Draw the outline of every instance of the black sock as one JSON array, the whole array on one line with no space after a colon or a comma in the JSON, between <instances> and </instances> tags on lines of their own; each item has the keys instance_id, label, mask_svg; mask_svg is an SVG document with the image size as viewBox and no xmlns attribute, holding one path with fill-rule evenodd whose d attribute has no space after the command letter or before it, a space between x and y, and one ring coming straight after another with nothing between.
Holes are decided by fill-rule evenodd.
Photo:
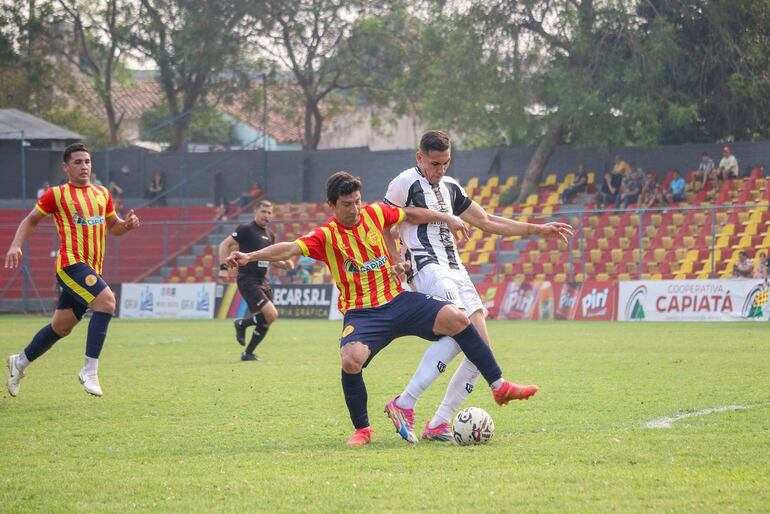
<instances>
[{"instance_id":1,"label":"black sock","mask_svg":"<svg viewBox=\"0 0 770 514\"><path fill-rule=\"evenodd\" d=\"M484 378L490 385L502 377L502 373L490 348L483 340L478 332L471 323L464 330L457 334L451 336L458 344L467 358L477 367Z\"/></svg>"},{"instance_id":2,"label":"black sock","mask_svg":"<svg viewBox=\"0 0 770 514\"><path fill-rule=\"evenodd\" d=\"M27 359L31 362L38 358L51 348L62 336L58 335L52 328L50 323L38 331L38 332L24 350Z\"/></svg>"},{"instance_id":3,"label":"black sock","mask_svg":"<svg viewBox=\"0 0 770 514\"><path fill-rule=\"evenodd\" d=\"M98 359L102 349L107 333L108 326L112 318L112 314L98 311L94 311L89 322L86 345L86 356L91 358Z\"/></svg>"},{"instance_id":4,"label":"black sock","mask_svg":"<svg viewBox=\"0 0 770 514\"><path fill-rule=\"evenodd\" d=\"M251 319L256 325L249 344L246 349L246 353L252 353L259 344L265 337L269 327L264 317L261 313L256 313Z\"/></svg>"},{"instance_id":5,"label":"black sock","mask_svg":"<svg viewBox=\"0 0 770 514\"><path fill-rule=\"evenodd\" d=\"M342 386L345 399L353 425L357 429L365 428L369 426L367 407L368 396L361 372L354 374L349 374L342 370Z\"/></svg>"},{"instance_id":6,"label":"black sock","mask_svg":"<svg viewBox=\"0 0 770 514\"><path fill-rule=\"evenodd\" d=\"M254 316L250 316L245 318L236 320L236 323L241 327L247 327L255 325Z\"/></svg>"}]
</instances>

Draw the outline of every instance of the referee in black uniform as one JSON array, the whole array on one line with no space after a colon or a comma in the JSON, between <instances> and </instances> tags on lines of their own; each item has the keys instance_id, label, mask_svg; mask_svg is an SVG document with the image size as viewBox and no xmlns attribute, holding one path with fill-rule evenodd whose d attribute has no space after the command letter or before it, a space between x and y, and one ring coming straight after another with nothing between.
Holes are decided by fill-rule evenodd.
<instances>
[{"instance_id":1,"label":"referee in black uniform","mask_svg":"<svg viewBox=\"0 0 770 514\"><path fill-rule=\"evenodd\" d=\"M250 342L241 356L241 361L254 361L258 360L253 351L264 338L270 325L278 318L278 312L272 301L272 294L267 277L269 262L258 261L238 268L237 285L240 293L248 305L250 317L235 320L236 339L240 345L245 345L246 329L250 326L255 326ZM245 225L239 225L233 233L225 238L219 245L220 269L219 278L226 281L231 274L225 262L232 251L250 252L262 249L275 243L275 235L267 227L273 216L272 203L266 200L260 200L254 208L254 221ZM293 269L293 262L288 260L273 264L286 269Z\"/></svg>"}]
</instances>

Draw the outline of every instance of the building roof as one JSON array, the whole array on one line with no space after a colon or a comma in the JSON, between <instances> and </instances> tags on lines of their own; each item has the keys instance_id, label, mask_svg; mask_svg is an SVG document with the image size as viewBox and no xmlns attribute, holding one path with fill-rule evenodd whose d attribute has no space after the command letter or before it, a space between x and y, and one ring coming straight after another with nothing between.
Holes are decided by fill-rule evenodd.
<instances>
[{"instance_id":1,"label":"building roof","mask_svg":"<svg viewBox=\"0 0 770 514\"><path fill-rule=\"evenodd\" d=\"M77 133L53 124L37 117L19 110L10 108L12 109L0 109L0 140L21 140L21 135L20 131L24 131L24 140L80 140L85 139L83 135Z\"/></svg>"},{"instance_id":2,"label":"building roof","mask_svg":"<svg viewBox=\"0 0 770 514\"><path fill-rule=\"evenodd\" d=\"M139 80L129 85L113 85L113 99L116 115L127 120L139 120L143 112L150 110L152 107L165 101L164 95L159 83L154 80ZM286 103L282 101L285 94L279 95L274 88L269 91L268 102L268 133L278 144L297 142L302 140L303 129L298 120L302 120L301 116L287 115L278 110ZM257 129L262 129L262 111L261 106L250 106L246 95L237 95L232 104L228 105L223 103L219 104L217 108L221 111L226 112ZM83 91L84 102L95 116L107 117L102 103L90 84L84 84ZM280 98L270 97L277 94Z\"/></svg>"}]
</instances>

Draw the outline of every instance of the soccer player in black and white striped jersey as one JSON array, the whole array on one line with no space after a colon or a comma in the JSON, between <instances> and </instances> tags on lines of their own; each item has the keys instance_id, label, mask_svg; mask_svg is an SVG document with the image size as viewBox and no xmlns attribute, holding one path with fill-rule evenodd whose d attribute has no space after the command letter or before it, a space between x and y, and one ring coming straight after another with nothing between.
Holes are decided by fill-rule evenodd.
<instances>
[{"instance_id":1,"label":"soccer player in black and white striped jersey","mask_svg":"<svg viewBox=\"0 0 770 514\"><path fill-rule=\"evenodd\" d=\"M505 236L521 236L536 235L565 242L574 234L571 225L558 222L539 224L524 223L490 214L470 198L456 180L446 175L451 159L451 142L448 134L442 131L429 131L422 136L419 150L416 154L417 166L403 171L390 183L384 201L399 207L415 206L450 213L487 233ZM452 234L444 224L436 223L417 225L403 223L398 226L404 259L411 264L410 284L416 291L445 298L466 312L486 343L490 344L485 320L487 312L461 260ZM456 342L448 335L433 343L426 352L413 377L401 395L390 401L385 410L391 419L413 419L413 409L422 392L443 372L450 361L460 350ZM471 362L464 358L451 380L444 398L434 416L426 425L422 438L428 440L451 441L449 420L472 390L480 374ZM520 390L519 399L526 399L537 392L537 386L519 386ZM388 243L395 249L395 242L391 239Z\"/></svg>"}]
</instances>

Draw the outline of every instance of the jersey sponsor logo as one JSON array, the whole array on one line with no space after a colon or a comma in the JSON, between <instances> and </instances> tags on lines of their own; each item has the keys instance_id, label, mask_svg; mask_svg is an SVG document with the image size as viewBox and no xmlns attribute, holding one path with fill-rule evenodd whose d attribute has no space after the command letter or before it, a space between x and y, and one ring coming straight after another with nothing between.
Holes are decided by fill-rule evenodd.
<instances>
[{"instance_id":1,"label":"jersey sponsor logo","mask_svg":"<svg viewBox=\"0 0 770 514\"><path fill-rule=\"evenodd\" d=\"M447 366L446 363L442 362L443 361L438 361L437 366L439 373L443 373L445 371Z\"/></svg>"},{"instance_id":2,"label":"jersey sponsor logo","mask_svg":"<svg viewBox=\"0 0 770 514\"><path fill-rule=\"evenodd\" d=\"M474 389L474 385L470 383L466 383L465 385L465 389L469 395L473 390Z\"/></svg>"},{"instance_id":3,"label":"jersey sponsor logo","mask_svg":"<svg viewBox=\"0 0 770 514\"><path fill-rule=\"evenodd\" d=\"M271 239L268 236L262 235L261 238L267 240Z\"/></svg>"},{"instance_id":4,"label":"jersey sponsor logo","mask_svg":"<svg viewBox=\"0 0 770 514\"><path fill-rule=\"evenodd\" d=\"M85 277L85 284L90 287L94 286L97 282L97 280L98 280L96 276L92 274L91 274Z\"/></svg>"},{"instance_id":5,"label":"jersey sponsor logo","mask_svg":"<svg viewBox=\"0 0 770 514\"><path fill-rule=\"evenodd\" d=\"M233 238L237 238L238 236L237 232L233 232L231 235Z\"/></svg>"},{"instance_id":6,"label":"jersey sponsor logo","mask_svg":"<svg viewBox=\"0 0 770 514\"><path fill-rule=\"evenodd\" d=\"M348 259L344 261L345 270L350 273L363 273L384 267L387 262L387 257L383 255L379 257L361 264L352 259Z\"/></svg>"},{"instance_id":7,"label":"jersey sponsor logo","mask_svg":"<svg viewBox=\"0 0 770 514\"><path fill-rule=\"evenodd\" d=\"M95 216L86 218L81 216L78 214L74 214L73 217L75 224L80 225L86 225L91 226L96 225L100 225L105 223L105 216Z\"/></svg>"},{"instance_id":8,"label":"jersey sponsor logo","mask_svg":"<svg viewBox=\"0 0 770 514\"><path fill-rule=\"evenodd\" d=\"M353 325L348 325L343 329L342 336L343 338L346 337L354 332L355 329Z\"/></svg>"}]
</instances>

